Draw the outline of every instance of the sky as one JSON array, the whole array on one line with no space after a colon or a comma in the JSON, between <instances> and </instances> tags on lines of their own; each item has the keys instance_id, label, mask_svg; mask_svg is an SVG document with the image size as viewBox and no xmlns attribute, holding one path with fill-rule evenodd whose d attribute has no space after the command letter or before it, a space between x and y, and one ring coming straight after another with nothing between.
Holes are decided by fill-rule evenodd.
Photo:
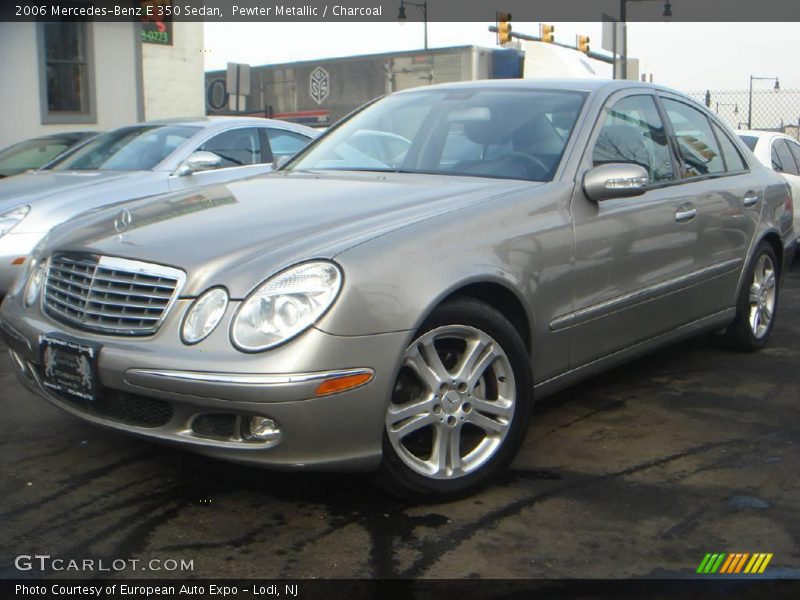
<instances>
[{"instance_id":1,"label":"sky","mask_svg":"<svg viewBox=\"0 0 800 600\"><path fill-rule=\"evenodd\" d=\"M800 37L797 23L715 23L637 22L628 24L628 40L629 56L639 58L641 71L653 74L653 81L685 91L736 89L747 89L750 75L762 77L779 77L782 90L800 89ZM206 70L224 69L228 61L256 65L362 54L419 49L423 44L423 23L349 23L315 22L311 23L206 23L204 33ZM487 30L490 23L450 23L434 22L428 24L429 47L468 45L495 46L495 35ZM573 45L577 34L590 36L592 50L600 51L601 23L555 23L555 40ZM538 35L539 23L513 22L513 31ZM770 82L755 82L756 88L770 89Z\"/></svg>"}]
</instances>

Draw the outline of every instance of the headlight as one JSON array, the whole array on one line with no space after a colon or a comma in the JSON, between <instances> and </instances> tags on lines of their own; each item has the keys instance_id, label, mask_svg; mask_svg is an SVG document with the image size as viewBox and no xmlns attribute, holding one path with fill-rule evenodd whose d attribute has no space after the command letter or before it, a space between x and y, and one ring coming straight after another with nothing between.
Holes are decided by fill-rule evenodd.
<instances>
[{"instance_id":1,"label":"headlight","mask_svg":"<svg viewBox=\"0 0 800 600\"><path fill-rule=\"evenodd\" d=\"M31 272L27 285L25 293L24 302L26 307L30 307L34 305L38 298L45 278L46 268L45 264L43 263L35 266Z\"/></svg>"},{"instance_id":2,"label":"headlight","mask_svg":"<svg viewBox=\"0 0 800 600\"><path fill-rule=\"evenodd\" d=\"M239 308L232 324L231 336L235 347L247 352L261 351L278 345L296 336L310 327L320 318L336 299L342 283L342 275L339 267L330 262L316 261L294 266L274 276L252 292Z\"/></svg>"},{"instance_id":3,"label":"headlight","mask_svg":"<svg viewBox=\"0 0 800 600\"><path fill-rule=\"evenodd\" d=\"M223 316L228 304L228 293L222 288L213 288L202 295L194 302L185 317L182 329L182 340L188 344L194 344L203 340L216 328Z\"/></svg>"},{"instance_id":4,"label":"headlight","mask_svg":"<svg viewBox=\"0 0 800 600\"><path fill-rule=\"evenodd\" d=\"M30 206L26 205L20 205L4 213L0 213L0 238L7 233L26 217L30 211Z\"/></svg>"}]
</instances>

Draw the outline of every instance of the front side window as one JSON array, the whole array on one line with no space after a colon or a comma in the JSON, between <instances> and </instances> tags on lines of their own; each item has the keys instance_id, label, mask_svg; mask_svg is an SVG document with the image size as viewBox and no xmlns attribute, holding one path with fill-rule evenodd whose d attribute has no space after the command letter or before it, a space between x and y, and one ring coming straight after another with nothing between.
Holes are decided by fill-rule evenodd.
<instances>
[{"instance_id":1,"label":"front side window","mask_svg":"<svg viewBox=\"0 0 800 600\"><path fill-rule=\"evenodd\" d=\"M783 172L784 170L782 163L777 151L777 145L773 144L770 151L771 157L771 161L772 169L777 172Z\"/></svg>"},{"instance_id":2,"label":"front side window","mask_svg":"<svg viewBox=\"0 0 800 600\"><path fill-rule=\"evenodd\" d=\"M799 170L800 170L800 144L786 140L786 144L794 158Z\"/></svg>"},{"instance_id":3,"label":"front side window","mask_svg":"<svg viewBox=\"0 0 800 600\"><path fill-rule=\"evenodd\" d=\"M58 171L71 170L150 170L167 158L177 147L190 137L198 132L200 128L189 126L135 126L118 129L98 136L64 158L47 167Z\"/></svg>"},{"instance_id":4,"label":"front side window","mask_svg":"<svg viewBox=\"0 0 800 600\"><path fill-rule=\"evenodd\" d=\"M684 103L663 97L663 104L674 130L684 168L688 177L722 173L726 171L721 152L714 135L708 118L700 111Z\"/></svg>"},{"instance_id":5,"label":"front side window","mask_svg":"<svg viewBox=\"0 0 800 600\"><path fill-rule=\"evenodd\" d=\"M441 174L546 181L554 176L585 97L583 92L484 88L478 89L427 90L403 93L387 97L371 105L329 133L318 143L303 151L287 165L286 170L357 170Z\"/></svg>"},{"instance_id":6,"label":"front side window","mask_svg":"<svg viewBox=\"0 0 800 600\"><path fill-rule=\"evenodd\" d=\"M78 115L87 115L91 114L90 83L90 70L88 60L87 22L53 22L42 24L41 31L44 53L44 85L47 114L51 116Z\"/></svg>"},{"instance_id":7,"label":"front side window","mask_svg":"<svg viewBox=\"0 0 800 600\"><path fill-rule=\"evenodd\" d=\"M667 136L653 97L646 95L638 95L624 98L613 104L607 113L594 147L592 156L594 165L613 163L630 163L637 164L647 169L651 181L657 182L674 179L673 165Z\"/></svg>"},{"instance_id":8,"label":"front side window","mask_svg":"<svg viewBox=\"0 0 800 600\"><path fill-rule=\"evenodd\" d=\"M213 137L200 146L198 150L211 152L223 159L222 168L259 164L263 162L259 132L258 128L242 128L223 132Z\"/></svg>"}]
</instances>

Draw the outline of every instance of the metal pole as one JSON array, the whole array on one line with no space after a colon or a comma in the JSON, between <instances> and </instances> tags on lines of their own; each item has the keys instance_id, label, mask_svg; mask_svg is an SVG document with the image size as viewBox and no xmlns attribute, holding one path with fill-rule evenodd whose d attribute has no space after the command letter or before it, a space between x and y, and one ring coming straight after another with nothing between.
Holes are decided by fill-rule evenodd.
<instances>
[{"instance_id":1,"label":"metal pole","mask_svg":"<svg viewBox=\"0 0 800 600\"><path fill-rule=\"evenodd\" d=\"M612 34L613 60L613 72L612 76L614 80L618 78L618 70L617 66L618 58L618 34L619 26L617 21L612 22L613 30Z\"/></svg>"},{"instance_id":2,"label":"metal pole","mask_svg":"<svg viewBox=\"0 0 800 600\"><path fill-rule=\"evenodd\" d=\"M748 108L748 130L752 130L752 105L753 83L753 77L751 74L750 79L749 87Z\"/></svg>"},{"instance_id":3,"label":"metal pole","mask_svg":"<svg viewBox=\"0 0 800 600\"><path fill-rule=\"evenodd\" d=\"M621 67L621 80L627 80L627 17L626 10L627 0L620 0L621 36L621 51L620 55Z\"/></svg>"},{"instance_id":4,"label":"metal pole","mask_svg":"<svg viewBox=\"0 0 800 600\"><path fill-rule=\"evenodd\" d=\"M424 22L424 47L427 51L428 47L428 29L427 6L427 0L425 0L422 5L423 14Z\"/></svg>"}]
</instances>

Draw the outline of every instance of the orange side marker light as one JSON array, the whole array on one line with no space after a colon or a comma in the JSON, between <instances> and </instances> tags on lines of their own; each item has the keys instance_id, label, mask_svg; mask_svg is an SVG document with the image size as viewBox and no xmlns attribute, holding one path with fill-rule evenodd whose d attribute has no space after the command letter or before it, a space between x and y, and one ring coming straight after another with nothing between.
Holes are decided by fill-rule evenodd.
<instances>
[{"instance_id":1,"label":"orange side marker light","mask_svg":"<svg viewBox=\"0 0 800 600\"><path fill-rule=\"evenodd\" d=\"M319 384L316 391L316 396L323 396L341 392L356 388L366 384L371 381L373 377L373 373L369 372L341 376L328 379Z\"/></svg>"}]
</instances>

